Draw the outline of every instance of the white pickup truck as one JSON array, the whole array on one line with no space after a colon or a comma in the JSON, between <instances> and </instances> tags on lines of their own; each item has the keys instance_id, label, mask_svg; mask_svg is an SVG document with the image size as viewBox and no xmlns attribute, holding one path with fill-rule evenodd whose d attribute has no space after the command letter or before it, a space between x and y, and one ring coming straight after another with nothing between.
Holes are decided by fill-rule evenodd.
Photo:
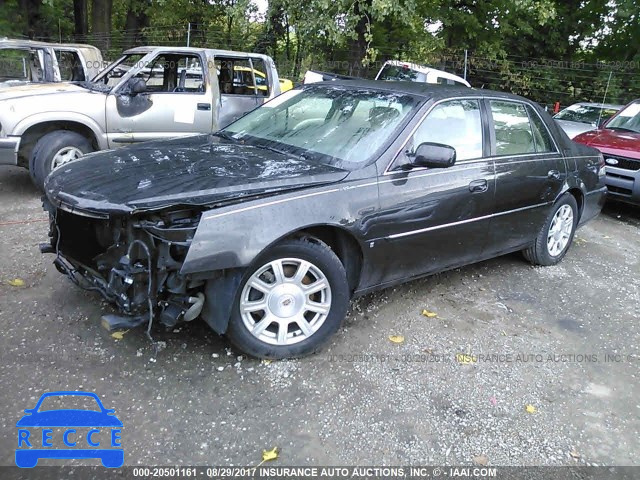
<instances>
[{"instance_id":1,"label":"white pickup truck","mask_svg":"<svg viewBox=\"0 0 640 480\"><path fill-rule=\"evenodd\" d=\"M103 59L99 49L91 45L50 43L27 40L0 38L0 87L18 85L27 82L37 82L87 81L95 77L104 67Z\"/></svg>"},{"instance_id":2,"label":"white pickup truck","mask_svg":"<svg viewBox=\"0 0 640 480\"><path fill-rule=\"evenodd\" d=\"M128 50L90 82L30 84L0 89L0 164L17 165L28 168L35 185L42 188L45 178L52 170L89 152L139 142L215 131L280 93L280 83L273 60L266 55L210 49L179 47L139 47Z\"/></svg>"}]
</instances>

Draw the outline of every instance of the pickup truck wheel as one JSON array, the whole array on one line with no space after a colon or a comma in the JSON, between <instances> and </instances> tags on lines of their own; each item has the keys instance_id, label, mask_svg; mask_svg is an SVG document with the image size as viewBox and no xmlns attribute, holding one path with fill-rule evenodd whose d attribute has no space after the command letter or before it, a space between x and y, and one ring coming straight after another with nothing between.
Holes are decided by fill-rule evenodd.
<instances>
[{"instance_id":1,"label":"pickup truck wheel","mask_svg":"<svg viewBox=\"0 0 640 480\"><path fill-rule=\"evenodd\" d=\"M554 265L561 261L566 254L572 242L578 221L578 209L576 200L570 193L566 193L557 200L535 240L534 244L529 248L523 251L525 258L535 265L549 266Z\"/></svg>"},{"instance_id":2,"label":"pickup truck wheel","mask_svg":"<svg viewBox=\"0 0 640 480\"><path fill-rule=\"evenodd\" d=\"M90 140L79 134L71 131L59 130L47 134L41 137L37 142L33 150L29 164L31 177L35 185L42 190L44 186L44 181L47 175L52 171L69 162L77 159L93 150Z\"/></svg>"},{"instance_id":3,"label":"pickup truck wheel","mask_svg":"<svg viewBox=\"0 0 640 480\"><path fill-rule=\"evenodd\" d=\"M228 339L243 352L259 358L279 359L302 356L314 352L336 332L346 314L349 302L349 289L345 270L339 259L327 245L317 240L295 239L284 241L259 257L244 275L238 290L227 332Z\"/></svg>"}]
</instances>

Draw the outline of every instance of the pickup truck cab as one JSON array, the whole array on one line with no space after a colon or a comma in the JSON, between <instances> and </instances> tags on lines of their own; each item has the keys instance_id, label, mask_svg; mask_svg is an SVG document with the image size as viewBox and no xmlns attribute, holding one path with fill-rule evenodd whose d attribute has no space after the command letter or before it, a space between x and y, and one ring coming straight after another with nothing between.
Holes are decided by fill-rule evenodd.
<instances>
[{"instance_id":1,"label":"pickup truck cab","mask_svg":"<svg viewBox=\"0 0 640 480\"><path fill-rule=\"evenodd\" d=\"M41 42L26 40L1 38L0 43L0 87L18 85L28 82L37 82L87 81L96 76L104 66L102 55L99 49L91 45L75 44L62 44Z\"/></svg>"},{"instance_id":2,"label":"pickup truck cab","mask_svg":"<svg viewBox=\"0 0 640 480\"><path fill-rule=\"evenodd\" d=\"M41 189L47 175L53 170L89 152L113 148L128 144L216 131L280 93L280 83L273 60L265 55L221 50L181 47L137 47L127 51L91 81L53 84L30 84L0 90L0 164L18 165L28 168L35 184ZM253 71L265 72L266 78L259 89ZM237 75L240 67L248 68L248 75Z\"/></svg>"}]
</instances>

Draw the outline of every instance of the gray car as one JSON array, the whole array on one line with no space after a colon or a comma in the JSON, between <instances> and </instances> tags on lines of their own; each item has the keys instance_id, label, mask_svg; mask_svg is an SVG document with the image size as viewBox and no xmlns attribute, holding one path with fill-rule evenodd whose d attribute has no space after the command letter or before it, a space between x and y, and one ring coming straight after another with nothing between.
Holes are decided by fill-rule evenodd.
<instances>
[{"instance_id":1,"label":"gray car","mask_svg":"<svg viewBox=\"0 0 640 480\"><path fill-rule=\"evenodd\" d=\"M553 117L565 132L571 139L582 133L595 129L618 112L624 105L592 103L576 103L564 109Z\"/></svg>"}]
</instances>

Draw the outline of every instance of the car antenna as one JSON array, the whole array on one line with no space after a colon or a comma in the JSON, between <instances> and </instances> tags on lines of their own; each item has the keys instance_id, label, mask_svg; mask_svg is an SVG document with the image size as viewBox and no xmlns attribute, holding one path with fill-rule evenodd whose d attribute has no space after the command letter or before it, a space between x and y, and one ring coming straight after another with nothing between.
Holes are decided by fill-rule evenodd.
<instances>
[{"instance_id":1,"label":"car antenna","mask_svg":"<svg viewBox=\"0 0 640 480\"><path fill-rule=\"evenodd\" d=\"M604 108L605 103L611 78L612 78L612 71L610 71L610 74L607 83L600 111L598 121L596 126L598 130L599 129L600 129L602 115Z\"/></svg>"}]
</instances>

